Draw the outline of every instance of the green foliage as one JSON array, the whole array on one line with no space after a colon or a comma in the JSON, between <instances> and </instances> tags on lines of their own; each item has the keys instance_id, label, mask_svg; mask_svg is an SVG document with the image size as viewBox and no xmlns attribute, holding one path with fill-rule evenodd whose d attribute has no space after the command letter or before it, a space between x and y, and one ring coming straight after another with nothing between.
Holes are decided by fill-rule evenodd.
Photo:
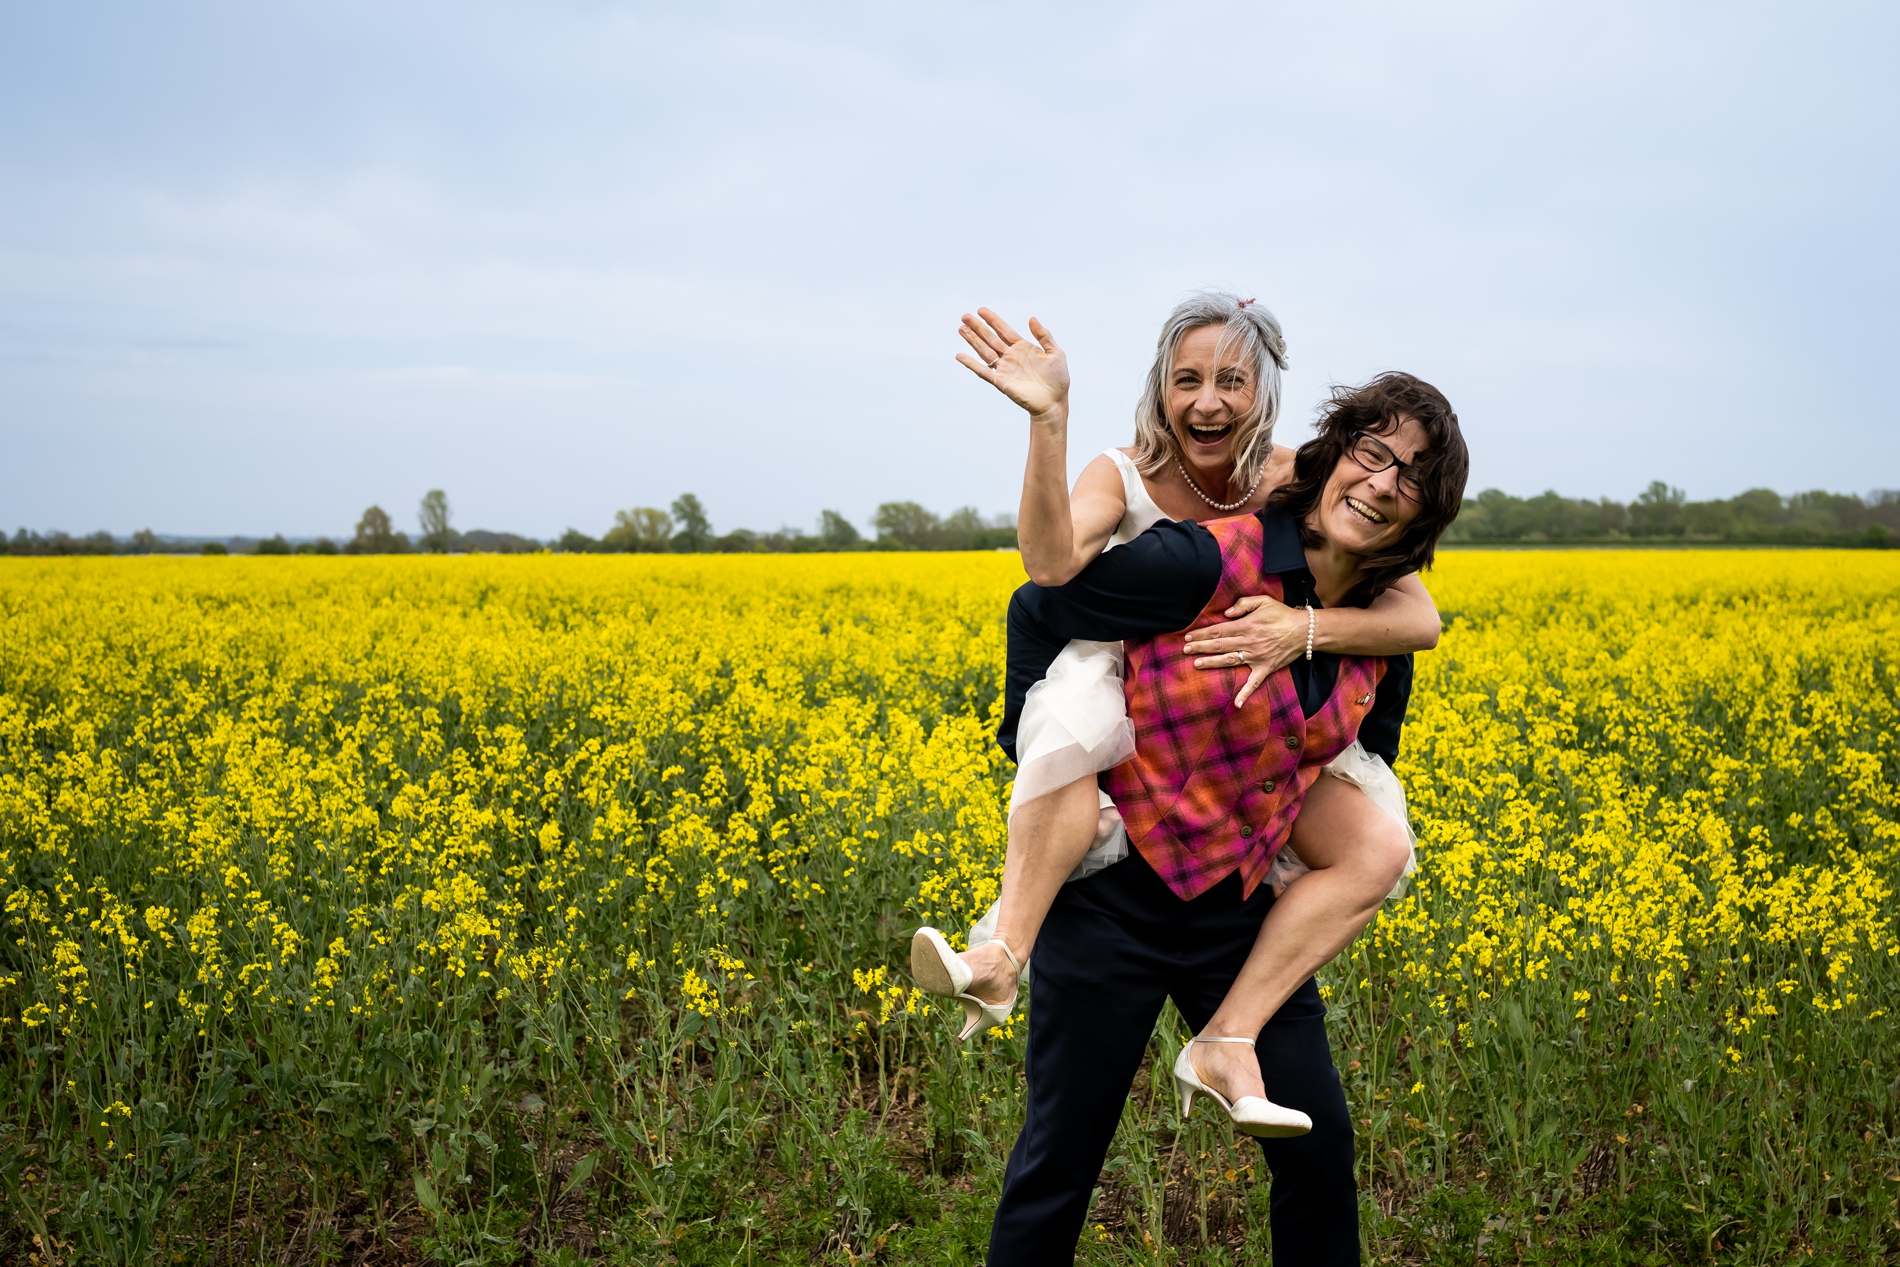
<instances>
[{"instance_id":1,"label":"green foliage","mask_svg":"<svg viewBox=\"0 0 1900 1267\"><path fill-rule=\"evenodd\" d=\"M612 551L635 552L656 552L668 549L673 533L672 519L666 511L651 507L637 507L632 509L616 512L616 524L602 538L600 547Z\"/></svg>"},{"instance_id":2,"label":"green foliage","mask_svg":"<svg viewBox=\"0 0 1900 1267\"><path fill-rule=\"evenodd\" d=\"M424 550L436 553L446 553L454 543L454 535L451 525L451 509L445 492L438 488L427 492L421 500L418 513L421 530L420 544Z\"/></svg>"},{"instance_id":3,"label":"green foliage","mask_svg":"<svg viewBox=\"0 0 1900 1267\"><path fill-rule=\"evenodd\" d=\"M961 550L1015 547L1016 529L1005 522L988 523L974 507L962 507L942 519L916 502L886 502L879 506L874 517L879 547L909 550Z\"/></svg>"},{"instance_id":4,"label":"green foliage","mask_svg":"<svg viewBox=\"0 0 1900 1267\"><path fill-rule=\"evenodd\" d=\"M710 519L697 496L686 492L671 504L671 514L678 527L673 540L674 549L687 552L698 552L707 549L713 538Z\"/></svg>"},{"instance_id":5,"label":"green foliage","mask_svg":"<svg viewBox=\"0 0 1900 1267\"><path fill-rule=\"evenodd\" d=\"M259 541L256 546L254 552L259 555L288 555L293 553L291 545L280 533L272 537Z\"/></svg>"},{"instance_id":6,"label":"green foliage","mask_svg":"<svg viewBox=\"0 0 1900 1267\"><path fill-rule=\"evenodd\" d=\"M346 554L380 554L409 552L412 547L406 534L394 531L388 514L378 506L372 505L365 510L355 529L354 538L343 548Z\"/></svg>"},{"instance_id":7,"label":"green foliage","mask_svg":"<svg viewBox=\"0 0 1900 1267\"><path fill-rule=\"evenodd\" d=\"M512 533L474 529L455 534L454 550L465 552L498 553L505 554L538 552L543 547L539 541Z\"/></svg>"},{"instance_id":8,"label":"green foliage","mask_svg":"<svg viewBox=\"0 0 1900 1267\"><path fill-rule=\"evenodd\" d=\"M1655 480L1631 504L1566 498L1551 490L1527 500L1491 488L1466 499L1461 514L1445 537L1448 543L1673 541L1883 547L1900 537L1900 492L1878 490L1867 498L1816 491L1784 497L1770 489L1756 488L1729 499L1691 503L1681 489Z\"/></svg>"},{"instance_id":9,"label":"green foliage","mask_svg":"<svg viewBox=\"0 0 1900 1267\"><path fill-rule=\"evenodd\" d=\"M858 529L838 511L827 509L820 512L818 536L824 547L830 550L844 550L856 548L862 539Z\"/></svg>"},{"instance_id":10,"label":"green foliage","mask_svg":"<svg viewBox=\"0 0 1900 1267\"><path fill-rule=\"evenodd\" d=\"M1019 546L1017 529L1013 526L999 526L978 530L971 535L967 548L979 550L1015 550Z\"/></svg>"},{"instance_id":11,"label":"green foliage","mask_svg":"<svg viewBox=\"0 0 1900 1267\"><path fill-rule=\"evenodd\" d=\"M880 542L906 549L926 549L930 547L941 527L941 519L914 501L881 503L878 507L873 518Z\"/></svg>"},{"instance_id":12,"label":"green foliage","mask_svg":"<svg viewBox=\"0 0 1900 1267\"><path fill-rule=\"evenodd\" d=\"M75 538L62 531L55 531L45 536L21 527L8 544L8 553L16 555L108 555L115 552L116 542L109 532L101 531Z\"/></svg>"}]
</instances>

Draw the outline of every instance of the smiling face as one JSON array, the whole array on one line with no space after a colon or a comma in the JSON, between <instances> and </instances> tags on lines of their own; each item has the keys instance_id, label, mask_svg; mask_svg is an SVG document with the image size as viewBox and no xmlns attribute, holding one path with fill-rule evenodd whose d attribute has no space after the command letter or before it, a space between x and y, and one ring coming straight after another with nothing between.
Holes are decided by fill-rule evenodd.
<instances>
[{"instance_id":1,"label":"smiling face","mask_svg":"<svg viewBox=\"0 0 1900 1267\"><path fill-rule=\"evenodd\" d=\"M1257 387L1255 370L1241 340L1230 339L1225 349L1220 348L1224 326L1212 325L1195 328L1183 336L1177 346L1165 396L1165 413L1184 464L1204 490L1223 490L1247 438L1257 423L1251 420Z\"/></svg>"},{"instance_id":2,"label":"smiling face","mask_svg":"<svg viewBox=\"0 0 1900 1267\"><path fill-rule=\"evenodd\" d=\"M1398 466L1371 473L1349 451L1341 455L1309 523L1333 545L1352 554L1368 554L1388 549L1397 543L1420 512L1421 504L1401 491ZM1375 435L1400 463L1413 463L1429 444L1425 431L1410 417L1401 417L1396 424Z\"/></svg>"}]
</instances>

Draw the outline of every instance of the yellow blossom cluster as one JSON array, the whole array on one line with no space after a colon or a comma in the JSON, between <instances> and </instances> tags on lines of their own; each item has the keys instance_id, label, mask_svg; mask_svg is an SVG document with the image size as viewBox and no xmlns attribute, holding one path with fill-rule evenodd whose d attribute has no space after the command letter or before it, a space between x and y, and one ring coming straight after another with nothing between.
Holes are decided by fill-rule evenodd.
<instances>
[{"instance_id":1,"label":"yellow blossom cluster","mask_svg":"<svg viewBox=\"0 0 1900 1267\"><path fill-rule=\"evenodd\" d=\"M10 564L0 576L7 655L0 683L0 899L20 967L0 980L0 1030L113 1031L147 1008L186 1019L206 1041L299 1015L341 1014L357 1027L510 998L523 1007L565 982L658 983L679 1008L707 1017L743 1008L763 946L738 944L762 909L797 919L822 939L868 900L901 909L917 896L951 922L981 908L995 892L1004 764L989 739L1013 560L1003 556L806 559L156 560Z\"/></svg>"},{"instance_id":2,"label":"yellow blossom cluster","mask_svg":"<svg viewBox=\"0 0 1900 1267\"><path fill-rule=\"evenodd\" d=\"M1856 964L1900 954L1892 923L1896 863L1900 863L1900 652L1900 571L1891 555L1646 552L1638 554L1452 554L1434 580L1451 624L1440 651L1423 657L1400 766L1422 840L1423 872L1415 894L1374 925L1368 949L1459 1012L1524 982L1559 976L1575 985L1571 1003L1644 1008L1711 977L1749 983L1750 999L1775 986L1768 965L1787 965L1811 1006L1836 1011L1859 1003Z\"/></svg>"}]
</instances>

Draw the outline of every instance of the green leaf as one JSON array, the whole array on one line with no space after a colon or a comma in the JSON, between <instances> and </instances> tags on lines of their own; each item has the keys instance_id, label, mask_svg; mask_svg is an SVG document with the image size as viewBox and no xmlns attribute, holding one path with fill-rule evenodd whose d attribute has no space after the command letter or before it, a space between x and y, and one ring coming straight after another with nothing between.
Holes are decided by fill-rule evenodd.
<instances>
[{"instance_id":1,"label":"green leaf","mask_svg":"<svg viewBox=\"0 0 1900 1267\"><path fill-rule=\"evenodd\" d=\"M437 1219L443 1218L445 1210L433 1186L420 1170L414 1172L414 1186L419 1204L430 1214Z\"/></svg>"},{"instance_id":2,"label":"green leaf","mask_svg":"<svg viewBox=\"0 0 1900 1267\"><path fill-rule=\"evenodd\" d=\"M575 1165L561 1194L561 1199L565 1199L579 1189L591 1176L597 1164L599 1154L591 1151Z\"/></svg>"}]
</instances>

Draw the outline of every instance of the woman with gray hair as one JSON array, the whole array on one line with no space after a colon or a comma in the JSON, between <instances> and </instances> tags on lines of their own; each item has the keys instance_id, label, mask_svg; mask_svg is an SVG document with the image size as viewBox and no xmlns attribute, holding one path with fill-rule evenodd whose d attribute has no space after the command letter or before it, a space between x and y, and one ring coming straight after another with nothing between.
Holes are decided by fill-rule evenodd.
<instances>
[{"instance_id":1,"label":"woman with gray hair","mask_svg":"<svg viewBox=\"0 0 1900 1267\"><path fill-rule=\"evenodd\" d=\"M1025 571L1038 586L1062 586L1105 550L1125 545L1160 520L1210 520L1254 513L1291 474L1293 451L1273 444L1287 351L1279 322L1257 301L1206 291L1177 306L1164 325L1137 410L1135 444L1096 456L1070 490L1066 487L1067 365L1062 349L1037 319L1025 339L988 308L964 317L960 333L972 350L957 359L1030 414L1031 438L1018 525ZM971 933L968 950L958 955L936 929L922 928L912 941L912 972L925 990L960 1000L966 1013L962 1038L1001 1023L1015 1006L1018 980L1048 910L1064 883L1091 875L1128 855L1127 833L1095 776L1128 760L1136 746L1124 699L1121 643L1070 641L1050 665L1010 665L1021 715L1005 717L998 739L1017 763L1001 896ZM1291 838L1268 880L1281 889L1310 868L1313 877L1277 902L1262 929L1258 956L1272 993L1283 998L1354 938L1412 863L1402 790L1385 764L1355 743L1308 795ZM1228 611L1230 622L1195 630L1187 647L1201 669L1250 669L1234 700L1239 708L1270 675L1313 649L1388 657L1435 646L1440 622L1430 596L1412 573L1363 608L1291 609L1267 597L1245 598ZM1201 1075L1235 1102L1262 1096L1257 1065L1216 1048L1202 1059Z\"/></svg>"}]
</instances>

